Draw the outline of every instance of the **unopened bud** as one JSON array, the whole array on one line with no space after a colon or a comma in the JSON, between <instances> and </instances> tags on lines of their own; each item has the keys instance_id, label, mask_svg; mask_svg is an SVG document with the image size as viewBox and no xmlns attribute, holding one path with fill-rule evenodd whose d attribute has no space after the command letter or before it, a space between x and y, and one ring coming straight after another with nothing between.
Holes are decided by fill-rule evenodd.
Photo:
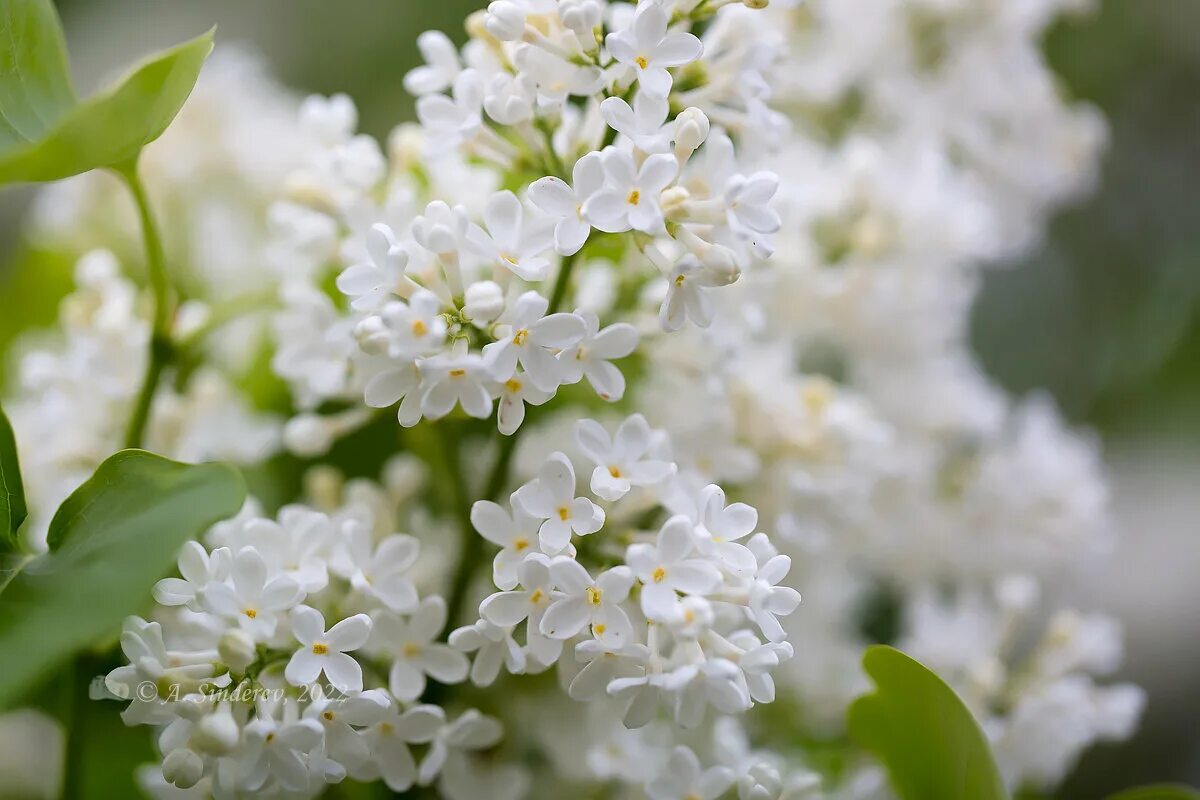
<instances>
[{"instance_id":1,"label":"unopened bud","mask_svg":"<svg viewBox=\"0 0 1200 800\"><path fill-rule=\"evenodd\" d=\"M240 629L232 629L227 631L220 637L217 648L220 659L232 672L241 673L254 661L257 655L255 645L250 636Z\"/></svg>"},{"instance_id":2,"label":"unopened bud","mask_svg":"<svg viewBox=\"0 0 1200 800\"><path fill-rule=\"evenodd\" d=\"M505 305L503 291L497 283L489 280L473 283L467 288L464 297L464 311L472 320L480 322L489 322L495 319L503 310Z\"/></svg>"},{"instance_id":3,"label":"unopened bud","mask_svg":"<svg viewBox=\"0 0 1200 800\"><path fill-rule=\"evenodd\" d=\"M677 116L675 123L675 140L677 151L686 151L689 155L703 144L710 132L710 122L706 114L697 107L688 107Z\"/></svg>"},{"instance_id":4,"label":"unopened bud","mask_svg":"<svg viewBox=\"0 0 1200 800\"><path fill-rule=\"evenodd\" d=\"M488 7L484 23L486 29L492 36L501 41L516 41L521 39L524 34L525 26L525 14L522 8L510 0L493 0Z\"/></svg>"},{"instance_id":5,"label":"unopened bud","mask_svg":"<svg viewBox=\"0 0 1200 800\"><path fill-rule=\"evenodd\" d=\"M240 737L240 729L227 706L223 706L200 719L190 739L190 744L202 753L219 756L228 754L236 748Z\"/></svg>"},{"instance_id":6,"label":"unopened bud","mask_svg":"<svg viewBox=\"0 0 1200 800\"><path fill-rule=\"evenodd\" d=\"M186 748L179 748L168 753L163 760L162 773L165 781L179 789L189 789L195 786L203 775L204 767L202 759L194 752Z\"/></svg>"},{"instance_id":7,"label":"unopened bud","mask_svg":"<svg viewBox=\"0 0 1200 800\"><path fill-rule=\"evenodd\" d=\"M322 455L328 451L331 445L335 431L326 419L314 413L302 413L289 420L284 427L283 439L285 447L294 454L303 457L313 457Z\"/></svg>"}]
</instances>

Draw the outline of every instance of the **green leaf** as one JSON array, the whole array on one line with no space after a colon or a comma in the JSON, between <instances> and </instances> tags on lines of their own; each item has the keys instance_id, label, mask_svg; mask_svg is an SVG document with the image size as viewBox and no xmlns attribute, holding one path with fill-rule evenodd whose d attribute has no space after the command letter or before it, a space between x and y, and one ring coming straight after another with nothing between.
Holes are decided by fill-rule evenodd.
<instances>
[{"instance_id":1,"label":"green leaf","mask_svg":"<svg viewBox=\"0 0 1200 800\"><path fill-rule=\"evenodd\" d=\"M1108 800L1200 800L1200 792L1182 785L1159 784L1126 790L1114 795L1109 796Z\"/></svg>"},{"instance_id":2,"label":"green leaf","mask_svg":"<svg viewBox=\"0 0 1200 800\"><path fill-rule=\"evenodd\" d=\"M848 724L852 736L884 762L896 792L905 800L1006 800L1008 796L984 734L963 702L945 682L920 663L894 648L879 645L868 648L863 660L864 669L878 687L876 692L858 698L849 709Z\"/></svg>"},{"instance_id":3,"label":"green leaf","mask_svg":"<svg viewBox=\"0 0 1200 800\"><path fill-rule=\"evenodd\" d=\"M138 450L120 451L100 465L95 474L64 502L51 522L48 539L52 552L28 564L0 596L0 709L10 704L49 670L104 635L115 632L126 615L139 612L149 600L153 583L170 569L184 541L200 536L209 526L238 512L245 498L245 486L237 470L225 464L184 465Z\"/></svg>"},{"instance_id":4,"label":"green leaf","mask_svg":"<svg viewBox=\"0 0 1200 800\"><path fill-rule=\"evenodd\" d=\"M37 138L0 153L0 184L22 181L53 181L101 167L128 168L144 146L158 138L174 118L191 92L204 62L213 47L213 29L194 39L146 59L114 86L69 108Z\"/></svg>"},{"instance_id":5,"label":"green leaf","mask_svg":"<svg viewBox=\"0 0 1200 800\"><path fill-rule=\"evenodd\" d=\"M14 434L11 425L0 407L0 555L19 549L17 531L27 516L27 509Z\"/></svg>"},{"instance_id":6,"label":"green leaf","mask_svg":"<svg viewBox=\"0 0 1200 800\"><path fill-rule=\"evenodd\" d=\"M51 0L6 0L0 7L0 154L39 139L77 102L70 78L61 25Z\"/></svg>"}]
</instances>

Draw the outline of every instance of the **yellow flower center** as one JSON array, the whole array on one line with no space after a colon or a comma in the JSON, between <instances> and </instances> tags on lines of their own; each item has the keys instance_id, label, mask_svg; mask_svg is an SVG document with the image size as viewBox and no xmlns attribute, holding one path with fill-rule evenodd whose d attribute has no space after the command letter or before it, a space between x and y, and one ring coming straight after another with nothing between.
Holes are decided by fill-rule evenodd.
<instances>
[{"instance_id":1,"label":"yellow flower center","mask_svg":"<svg viewBox=\"0 0 1200 800\"><path fill-rule=\"evenodd\" d=\"M523 537L519 537L514 540L513 545L514 549L519 552L529 547L529 540Z\"/></svg>"},{"instance_id":2,"label":"yellow flower center","mask_svg":"<svg viewBox=\"0 0 1200 800\"><path fill-rule=\"evenodd\" d=\"M648 65L648 59L644 56L639 56L635 59L635 63L642 69L646 69Z\"/></svg>"},{"instance_id":3,"label":"yellow flower center","mask_svg":"<svg viewBox=\"0 0 1200 800\"><path fill-rule=\"evenodd\" d=\"M379 733L386 736L390 736L394 731L394 727L391 723L387 722L381 722L378 727Z\"/></svg>"},{"instance_id":4,"label":"yellow flower center","mask_svg":"<svg viewBox=\"0 0 1200 800\"><path fill-rule=\"evenodd\" d=\"M251 619L255 619L257 616L257 610L253 608L246 608L243 612L245 616Z\"/></svg>"},{"instance_id":5,"label":"yellow flower center","mask_svg":"<svg viewBox=\"0 0 1200 800\"><path fill-rule=\"evenodd\" d=\"M652 578L655 583L660 583L666 578L667 574L666 570L660 566L655 569L652 574Z\"/></svg>"},{"instance_id":6,"label":"yellow flower center","mask_svg":"<svg viewBox=\"0 0 1200 800\"><path fill-rule=\"evenodd\" d=\"M530 602L536 604L540 602L545 596L544 592L540 589L535 589L530 596Z\"/></svg>"},{"instance_id":7,"label":"yellow flower center","mask_svg":"<svg viewBox=\"0 0 1200 800\"><path fill-rule=\"evenodd\" d=\"M324 655L328 653L328 648L326 644L320 643L316 643L312 645L312 650L313 654L320 655Z\"/></svg>"},{"instance_id":8,"label":"yellow flower center","mask_svg":"<svg viewBox=\"0 0 1200 800\"><path fill-rule=\"evenodd\" d=\"M566 521L570 518L571 514L569 507L568 506L558 507L557 512L559 516L562 521Z\"/></svg>"},{"instance_id":9,"label":"yellow flower center","mask_svg":"<svg viewBox=\"0 0 1200 800\"><path fill-rule=\"evenodd\" d=\"M608 467L608 471L613 478L622 478L622 473L619 467L614 465Z\"/></svg>"},{"instance_id":10,"label":"yellow flower center","mask_svg":"<svg viewBox=\"0 0 1200 800\"><path fill-rule=\"evenodd\" d=\"M608 627L602 623L598 623L593 626L593 632L598 636L602 636ZM606 653L605 655L608 656L612 654Z\"/></svg>"},{"instance_id":11,"label":"yellow flower center","mask_svg":"<svg viewBox=\"0 0 1200 800\"><path fill-rule=\"evenodd\" d=\"M327 721L331 721L335 718L335 714L330 711L326 711L322 713L323 720L324 719Z\"/></svg>"},{"instance_id":12,"label":"yellow flower center","mask_svg":"<svg viewBox=\"0 0 1200 800\"><path fill-rule=\"evenodd\" d=\"M424 321L419 319L414 319L411 324L411 330L414 336L421 337L427 334L428 328Z\"/></svg>"},{"instance_id":13,"label":"yellow flower center","mask_svg":"<svg viewBox=\"0 0 1200 800\"><path fill-rule=\"evenodd\" d=\"M640 191L634 188L627 197L627 203L631 205L638 205L640 201Z\"/></svg>"},{"instance_id":14,"label":"yellow flower center","mask_svg":"<svg viewBox=\"0 0 1200 800\"><path fill-rule=\"evenodd\" d=\"M406 657L411 658L417 655L421 652L421 648L420 644L413 642L406 642L403 647L403 655Z\"/></svg>"},{"instance_id":15,"label":"yellow flower center","mask_svg":"<svg viewBox=\"0 0 1200 800\"><path fill-rule=\"evenodd\" d=\"M675 285L681 287L684 283L685 279L685 275L678 275L674 280Z\"/></svg>"},{"instance_id":16,"label":"yellow flower center","mask_svg":"<svg viewBox=\"0 0 1200 800\"><path fill-rule=\"evenodd\" d=\"M600 605L602 598L602 590L599 589L593 586L594 587L587 587L586 594L588 603L594 606Z\"/></svg>"},{"instance_id":17,"label":"yellow flower center","mask_svg":"<svg viewBox=\"0 0 1200 800\"><path fill-rule=\"evenodd\" d=\"M508 391L514 393L520 391L523 384L514 378L511 378L505 382L505 386Z\"/></svg>"},{"instance_id":18,"label":"yellow flower center","mask_svg":"<svg viewBox=\"0 0 1200 800\"><path fill-rule=\"evenodd\" d=\"M448 374L452 378L461 378L466 374L466 370L461 368L450 370Z\"/></svg>"},{"instance_id":19,"label":"yellow flower center","mask_svg":"<svg viewBox=\"0 0 1200 800\"><path fill-rule=\"evenodd\" d=\"M526 342L529 333L528 329L521 328L515 332L513 338L513 343L518 346L522 345Z\"/></svg>"}]
</instances>

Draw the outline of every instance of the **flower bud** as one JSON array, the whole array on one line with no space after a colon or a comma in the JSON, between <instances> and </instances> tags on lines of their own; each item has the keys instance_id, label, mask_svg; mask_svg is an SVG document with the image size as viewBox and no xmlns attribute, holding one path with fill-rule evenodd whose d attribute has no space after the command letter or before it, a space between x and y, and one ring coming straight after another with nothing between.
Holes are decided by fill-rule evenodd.
<instances>
[{"instance_id":1,"label":"flower bud","mask_svg":"<svg viewBox=\"0 0 1200 800\"><path fill-rule=\"evenodd\" d=\"M490 280L473 283L466 289L464 309L468 317L477 322L489 322L495 319L504 309L505 304L502 288L496 283Z\"/></svg>"},{"instance_id":2,"label":"flower bud","mask_svg":"<svg viewBox=\"0 0 1200 800\"><path fill-rule=\"evenodd\" d=\"M327 420L316 414L303 413L294 417L285 424L283 435L284 446L293 454L304 457L314 457L326 453L331 445L335 431Z\"/></svg>"},{"instance_id":3,"label":"flower bud","mask_svg":"<svg viewBox=\"0 0 1200 800\"><path fill-rule=\"evenodd\" d=\"M601 24L603 14L600 4L593 0L562 0L559 6L559 15L563 25L579 36L585 37Z\"/></svg>"},{"instance_id":4,"label":"flower bud","mask_svg":"<svg viewBox=\"0 0 1200 800\"><path fill-rule=\"evenodd\" d=\"M217 648L220 659L232 672L241 673L254 661L257 656L255 645L250 636L243 631L235 628L227 631L220 637Z\"/></svg>"},{"instance_id":5,"label":"flower bud","mask_svg":"<svg viewBox=\"0 0 1200 800\"><path fill-rule=\"evenodd\" d=\"M230 753L237 745L240 738L240 729L227 705L223 705L216 710L200 719L190 739L190 744L202 753L219 756Z\"/></svg>"},{"instance_id":6,"label":"flower bud","mask_svg":"<svg viewBox=\"0 0 1200 800\"><path fill-rule=\"evenodd\" d=\"M194 752L186 748L179 748L168 753L163 760L162 773L165 781L179 789L189 789L196 785L203 775L204 767L202 759Z\"/></svg>"},{"instance_id":7,"label":"flower bud","mask_svg":"<svg viewBox=\"0 0 1200 800\"><path fill-rule=\"evenodd\" d=\"M379 355L386 351L389 337L386 325L380 316L374 315L360 321L354 328L354 336L361 350L370 355Z\"/></svg>"},{"instance_id":8,"label":"flower bud","mask_svg":"<svg viewBox=\"0 0 1200 800\"><path fill-rule=\"evenodd\" d=\"M674 138L677 149L686 151L689 155L703 144L710 132L710 122L706 114L697 107L688 107L679 114L675 121L675 133Z\"/></svg>"},{"instance_id":9,"label":"flower bud","mask_svg":"<svg viewBox=\"0 0 1200 800\"><path fill-rule=\"evenodd\" d=\"M516 41L521 39L524 34L525 24L525 14L522 8L509 0L493 0L488 7L484 25L488 32L497 39L501 41Z\"/></svg>"}]
</instances>

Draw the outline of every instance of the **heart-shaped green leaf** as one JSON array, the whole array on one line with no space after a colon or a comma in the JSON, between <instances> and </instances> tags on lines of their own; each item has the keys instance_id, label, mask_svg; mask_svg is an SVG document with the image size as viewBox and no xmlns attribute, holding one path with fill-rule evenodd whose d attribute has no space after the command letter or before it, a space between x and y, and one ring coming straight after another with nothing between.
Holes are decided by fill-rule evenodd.
<instances>
[{"instance_id":1,"label":"heart-shaped green leaf","mask_svg":"<svg viewBox=\"0 0 1200 800\"><path fill-rule=\"evenodd\" d=\"M70 86L60 24L49 0L5 0L0 18L0 184L23 181L53 181L101 167L127 168L145 145L158 138L174 118L189 95L213 44L213 31L143 60L115 85L83 101L77 103Z\"/></svg>"},{"instance_id":2,"label":"heart-shaped green leaf","mask_svg":"<svg viewBox=\"0 0 1200 800\"><path fill-rule=\"evenodd\" d=\"M18 549L17 531L27 516L27 509L20 471L15 439L12 428L2 408L0 408L0 558Z\"/></svg>"},{"instance_id":3,"label":"heart-shaped green leaf","mask_svg":"<svg viewBox=\"0 0 1200 800\"><path fill-rule=\"evenodd\" d=\"M65 501L52 520L48 538L52 552L27 564L0 596L0 709L11 703L56 665L108 633L115 632L126 615L141 611L149 600L154 582L169 570L184 541L199 536L212 524L237 513L245 499L245 486L238 471L225 464L184 465L138 450L120 451L100 465L95 474Z\"/></svg>"},{"instance_id":4,"label":"heart-shaped green leaf","mask_svg":"<svg viewBox=\"0 0 1200 800\"><path fill-rule=\"evenodd\" d=\"M876 684L877 690L856 700L849 709L848 724L852 736L884 762L896 792L905 800L1007 800L1008 796L984 734L963 702L943 680L923 665L894 648L880 645L868 648L863 660L864 669Z\"/></svg>"},{"instance_id":5,"label":"heart-shaped green leaf","mask_svg":"<svg viewBox=\"0 0 1200 800\"><path fill-rule=\"evenodd\" d=\"M1194 789L1180 785L1161 784L1142 787L1126 790L1114 795L1109 796L1108 800L1200 800L1200 792Z\"/></svg>"}]
</instances>

